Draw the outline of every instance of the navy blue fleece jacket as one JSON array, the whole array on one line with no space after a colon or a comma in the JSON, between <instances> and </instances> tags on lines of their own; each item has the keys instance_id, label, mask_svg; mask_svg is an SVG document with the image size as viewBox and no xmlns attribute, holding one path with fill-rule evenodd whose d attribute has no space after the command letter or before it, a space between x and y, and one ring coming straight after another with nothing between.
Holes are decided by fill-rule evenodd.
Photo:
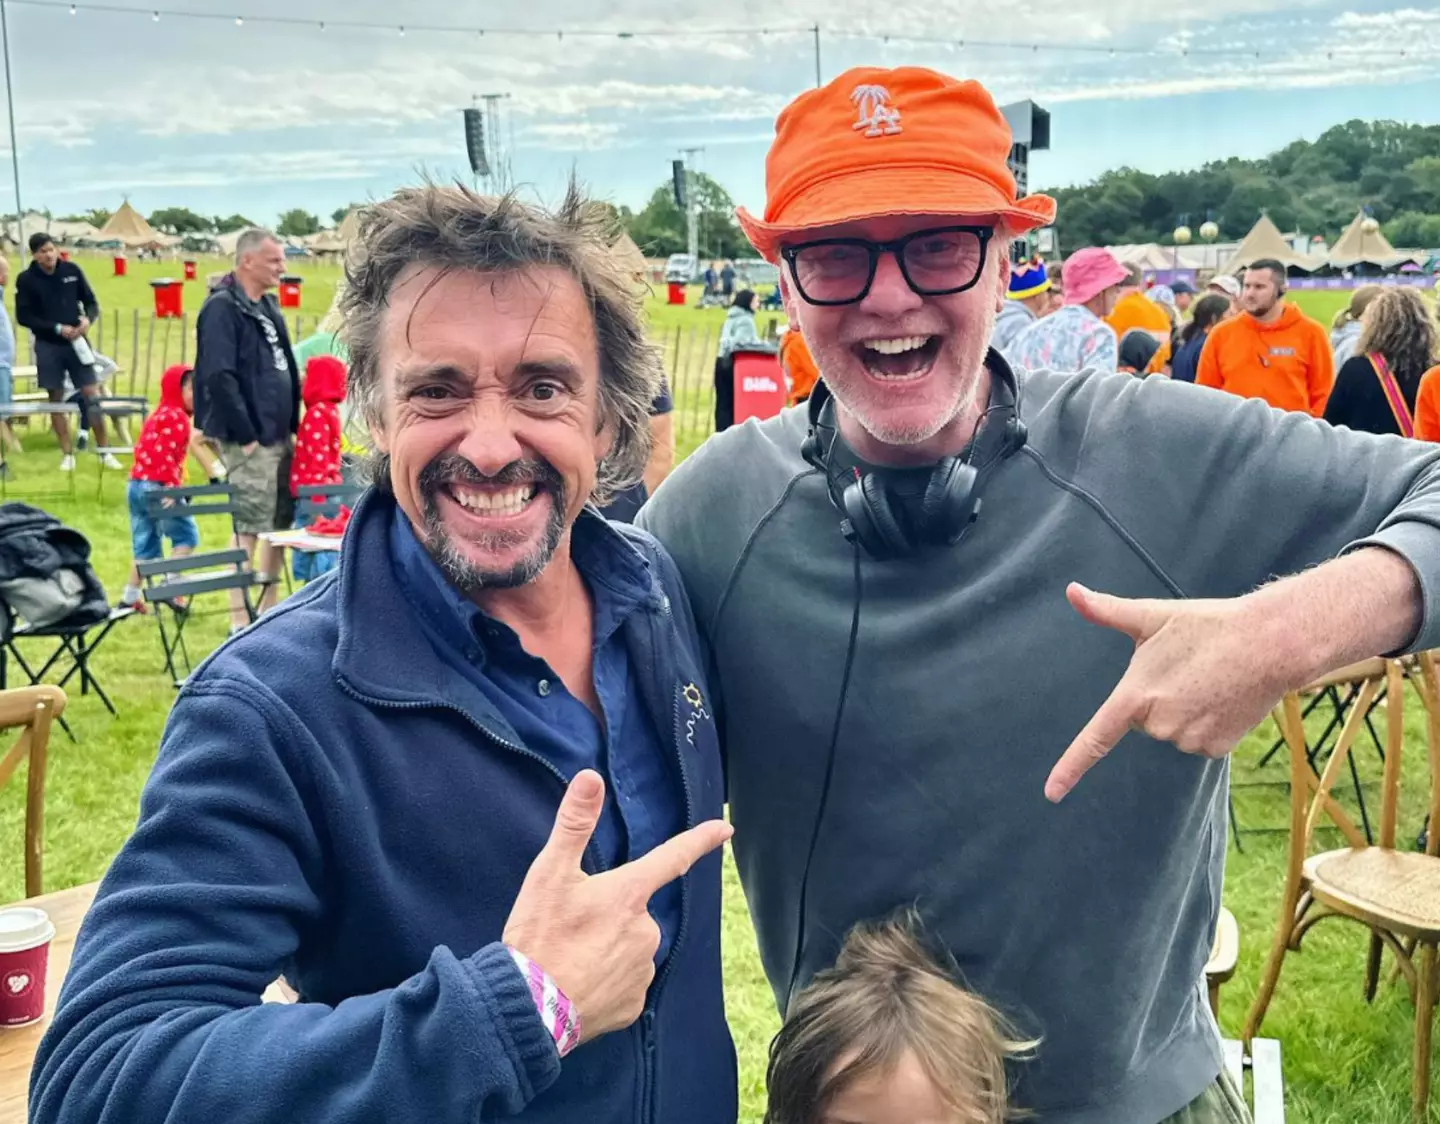
<instances>
[{"instance_id":1,"label":"navy blue fleece jacket","mask_svg":"<svg viewBox=\"0 0 1440 1124\"><path fill-rule=\"evenodd\" d=\"M54 1021L42 1043L31 1078L33 1124L164 1121L168 1124L330 1124L392 1121L470 1122L516 1116L530 1124L669 1122L734 1124L737 1094L734 1054L724 1017L720 967L720 856L706 856L683 881L679 929L636 1025L586 1043L561 1062L499 937L524 875L549 833L566 782L557 769L525 746L473 684L438 660L396 582L386 538L394 501L371 493L355 510L338 571L311 585L223 648L191 677L175 705L134 834L111 866L79 938ZM652 596L622 627L647 709L683 783L687 827L721 814L723 777L690 608L669 557L644 532L617 529L586 513L617 550L637 550L654 580ZM261 1004L263 990L281 972L301 995L297 1004ZM592 842L585 868L601 862Z\"/></svg>"}]
</instances>

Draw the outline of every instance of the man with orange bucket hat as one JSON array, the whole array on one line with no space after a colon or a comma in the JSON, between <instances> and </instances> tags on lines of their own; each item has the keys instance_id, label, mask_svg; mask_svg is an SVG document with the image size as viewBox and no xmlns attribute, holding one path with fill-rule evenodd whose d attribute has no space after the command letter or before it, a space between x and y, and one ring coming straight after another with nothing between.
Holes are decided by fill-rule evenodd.
<instances>
[{"instance_id":1,"label":"man with orange bucket hat","mask_svg":"<svg viewBox=\"0 0 1440 1124\"><path fill-rule=\"evenodd\" d=\"M1222 1069L1220 1039L1202 984L1223 884L1229 751L1287 692L1360 657L1440 646L1440 597L1423 602L1420 587L1440 588L1440 449L1364 435L1188 384L1099 373L1012 369L986 345L1008 283L1011 238L1055 218L1048 197L1016 197L1007 124L982 86L921 68L864 69L798 96L780 115L768 159L765 215L738 215L756 249L781 267L782 295L822 374L808 402L712 438L670 477L639 516L676 558L712 652L737 860L768 978L781 1009L834 955L852 925L914 903L978 989L1039 1047L1015 1068L1016 1102L1046 1124L1234 1123L1246 1114Z\"/></svg>"}]
</instances>

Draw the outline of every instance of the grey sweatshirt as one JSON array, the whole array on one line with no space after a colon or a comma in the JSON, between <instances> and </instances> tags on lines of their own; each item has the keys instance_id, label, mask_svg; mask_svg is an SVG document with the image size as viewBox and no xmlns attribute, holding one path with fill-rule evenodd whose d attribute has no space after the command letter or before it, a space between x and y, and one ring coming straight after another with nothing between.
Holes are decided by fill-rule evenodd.
<instances>
[{"instance_id":1,"label":"grey sweatshirt","mask_svg":"<svg viewBox=\"0 0 1440 1124\"><path fill-rule=\"evenodd\" d=\"M861 563L863 590L856 658L809 887L798 985L831 962L850 925L915 902L956 956L970 983L1042 1042L1034 1060L1018 1067L1018 1101L1044 1124L1155 1124L1196 1098L1221 1070L1220 1038L1205 1001L1203 974L1220 899L1225 851L1228 762L1203 760L1133 732L1057 806L1042 796L1048 771L1123 675L1134 647L1126 636L1085 623L1063 597L1069 580L1124 597L1231 597L1365 543L1387 545L1417 567L1426 603L1418 648L1440 645L1440 447L1332 428L1313 418L1162 378L1034 372L1018 376L1029 443L992 473L978 521L957 548L929 548L913 559ZM804 407L727 430L684 462L638 517L676 558L713 652L737 859L768 978L782 1010L791 989L801 877L817 810L854 604L853 557L819 473L803 461Z\"/></svg>"}]
</instances>

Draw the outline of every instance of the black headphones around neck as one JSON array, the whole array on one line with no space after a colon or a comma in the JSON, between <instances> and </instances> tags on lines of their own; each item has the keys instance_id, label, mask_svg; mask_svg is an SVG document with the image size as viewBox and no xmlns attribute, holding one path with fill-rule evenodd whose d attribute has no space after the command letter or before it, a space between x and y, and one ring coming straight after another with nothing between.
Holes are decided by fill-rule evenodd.
<instances>
[{"instance_id":1,"label":"black headphones around neck","mask_svg":"<svg viewBox=\"0 0 1440 1124\"><path fill-rule=\"evenodd\" d=\"M913 556L923 545L954 546L979 515L983 478L994 465L1026 444L1027 430L1017 413L1017 389L1014 375L1002 358L992 352L985 362L993 377L990 405L983 414L967 455L943 457L931 470L920 505L918 525L913 536L897 513L895 498L881 474L833 465L832 453L840 435L831 410L832 395L822 380L817 381L808 402L809 431L800 449L805 460L824 473L830 497L842 516L841 531L848 542L858 542L873 559L882 560Z\"/></svg>"}]
</instances>

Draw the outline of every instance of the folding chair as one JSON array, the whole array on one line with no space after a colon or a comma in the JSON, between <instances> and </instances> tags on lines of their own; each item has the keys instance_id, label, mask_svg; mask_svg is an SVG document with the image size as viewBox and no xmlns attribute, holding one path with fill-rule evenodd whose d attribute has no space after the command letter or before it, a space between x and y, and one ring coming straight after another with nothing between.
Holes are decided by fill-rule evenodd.
<instances>
[{"instance_id":1,"label":"folding chair","mask_svg":"<svg viewBox=\"0 0 1440 1124\"><path fill-rule=\"evenodd\" d=\"M1352 708L1361 700L1366 681L1377 680L1380 684L1376 692L1366 695L1360 718L1382 766L1385 760L1385 745L1373 722L1373 710L1387 700L1388 688L1382 660L1370 659L1335 671L1307 686L1302 693L1310 696L1301 713L1302 723L1327 702L1332 708L1327 724L1316 738L1307 739L1306 751L1311 769L1318 774L1322 762L1330 756L1334 743ZM1353 754L1344 755L1360 819L1361 830L1367 843L1373 842L1373 830L1362 784ZM1238 849L1240 842L1240 830L1234 814L1233 789L1271 784L1282 785L1287 782L1251 781L1232 785L1231 821ZM1264 768L1287 743L1282 732L1255 766L1256 770ZM1273 828L1247 828L1248 831L1273 832L1285 829Z\"/></svg>"},{"instance_id":2,"label":"folding chair","mask_svg":"<svg viewBox=\"0 0 1440 1124\"><path fill-rule=\"evenodd\" d=\"M21 763L28 757L25 846L25 881L27 898L43 894L43 842L44 808L48 747L52 719L59 717L65 709L67 698L64 691L51 685L0 691L0 729L21 728L20 736L0 763L0 789L7 785Z\"/></svg>"},{"instance_id":3,"label":"folding chair","mask_svg":"<svg viewBox=\"0 0 1440 1124\"><path fill-rule=\"evenodd\" d=\"M319 518L337 516L342 506L352 507L365 490L364 484L342 482L337 484L319 485L302 485L297 490L295 527L305 527ZM285 564L282 557L281 567L285 579L287 595L293 591L290 566Z\"/></svg>"},{"instance_id":4,"label":"folding chair","mask_svg":"<svg viewBox=\"0 0 1440 1124\"><path fill-rule=\"evenodd\" d=\"M250 589L257 584L255 573L248 568L248 557L242 548L232 549L148 562L137 562L137 570L143 582L142 595L146 602L157 606L156 618L160 633L166 669L178 689L185 680L178 672L176 657L183 659L187 675L193 667L184 642L184 628L193 615L189 602L196 596L219 591L240 590L247 618L253 623L258 615L250 597ZM165 620L167 610L171 618L171 629L167 630ZM176 604L177 599L185 599L184 607Z\"/></svg>"},{"instance_id":5,"label":"folding chair","mask_svg":"<svg viewBox=\"0 0 1440 1124\"><path fill-rule=\"evenodd\" d=\"M365 490L363 485L343 483L324 485L302 485L297 489L296 525L304 525L316 518L336 516L342 506L352 506Z\"/></svg>"},{"instance_id":6,"label":"folding chair","mask_svg":"<svg viewBox=\"0 0 1440 1124\"><path fill-rule=\"evenodd\" d=\"M0 691L8 685L8 657L13 657L33 687L39 686L52 669L64 659L70 664L56 684L62 689L79 672L82 696L94 691L112 716L118 716L117 709L95 675L90 662L91 658L117 623L133 615L135 611L132 607L111 608L109 616L100 622L77 625L60 622L52 624L15 627L12 613L10 634L0 646ZM44 663L35 670L26 659L15 642L30 639L56 639L59 644ZM68 722L57 714L58 721L72 741L77 740Z\"/></svg>"}]
</instances>

